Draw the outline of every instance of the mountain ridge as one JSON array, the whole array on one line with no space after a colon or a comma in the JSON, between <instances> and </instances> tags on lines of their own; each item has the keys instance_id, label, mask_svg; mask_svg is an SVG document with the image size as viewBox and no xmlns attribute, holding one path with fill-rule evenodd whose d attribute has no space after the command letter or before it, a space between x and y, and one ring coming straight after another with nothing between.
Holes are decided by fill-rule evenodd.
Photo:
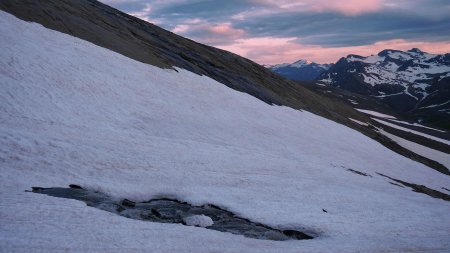
<instances>
[{"instance_id":1,"label":"mountain ridge","mask_svg":"<svg viewBox=\"0 0 450 253\"><path fill-rule=\"evenodd\" d=\"M273 71L291 80L302 81L310 81L314 80L322 73L330 68L334 64L320 64L310 61L301 59L292 63L285 63L266 66Z\"/></svg>"},{"instance_id":2,"label":"mountain ridge","mask_svg":"<svg viewBox=\"0 0 450 253\"><path fill-rule=\"evenodd\" d=\"M416 48L404 51L391 49L384 49L375 55L365 56L350 54L341 58L327 69L320 72L313 81L321 85L338 88L377 99L389 106L396 112L406 114L420 121L424 121L445 128L450 129L450 104L450 54L431 54ZM300 69L291 67L287 64L270 66L271 70L289 79L299 80L296 75L301 75Z\"/></svg>"},{"instance_id":3,"label":"mountain ridge","mask_svg":"<svg viewBox=\"0 0 450 253\"><path fill-rule=\"evenodd\" d=\"M406 51L387 49L380 51L377 55L363 56L351 54L338 60L335 65L320 77L316 80L335 86L346 86L340 79L344 79L347 77L338 77L344 73L339 73L340 68L345 68L349 75L358 76L363 78L364 83L372 85L366 92L371 95L383 95L406 90L413 97L418 100L426 96L426 87L432 85L436 78L438 82L450 75L450 54L431 54L424 52L417 48L414 48ZM388 83L391 87L391 89L381 86ZM422 83L422 86L417 85ZM347 68L354 68L353 70Z\"/></svg>"},{"instance_id":4,"label":"mountain ridge","mask_svg":"<svg viewBox=\"0 0 450 253\"><path fill-rule=\"evenodd\" d=\"M342 58L328 70L324 72L315 80L319 83L343 89L363 95L371 96L383 102L398 112L411 114L430 122L435 122L439 125L449 127L450 121L448 114L450 113L450 54L433 54L427 53L417 48L414 48L406 51L387 49L381 51L376 55L367 56L351 55Z\"/></svg>"}]
</instances>

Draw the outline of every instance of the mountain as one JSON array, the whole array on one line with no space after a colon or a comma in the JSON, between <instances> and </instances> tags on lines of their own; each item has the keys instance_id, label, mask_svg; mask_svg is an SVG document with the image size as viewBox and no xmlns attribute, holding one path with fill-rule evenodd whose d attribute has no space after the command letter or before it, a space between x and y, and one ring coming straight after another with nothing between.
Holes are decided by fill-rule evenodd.
<instances>
[{"instance_id":1,"label":"mountain","mask_svg":"<svg viewBox=\"0 0 450 253\"><path fill-rule=\"evenodd\" d=\"M319 64L312 62L304 60L300 60L290 64L286 63L269 66L266 66L273 71L291 80L308 81L314 80L322 73L330 68L333 64Z\"/></svg>"},{"instance_id":2,"label":"mountain","mask_svg":"<svg viewBox=\"0 0 450 253\"><path fill-rule=\"evenodd\" d=\"M437 55L424 52L416 48L406 51L386 49L375 55L364 57L357 55L349 55L341 59L329 69L321 74L317 79L319 83L339 88L360 94L374 97L386 104L398 112L406 112L410 114L417 114L417 118L440 118L448 121L450 110L450 54Z\"/></svg>"},{"instance_id":3,"label":"mountain","mask_svg":"<svg viewBox=\"0 0 450 253\"><path fill-rule=\"evenodd\" d=\"M154 25L119 11L95 0L83 0L79 1L63 0L45 0L38 2L30 0L13 1L9 0L0 1L0 9L9 12L22 19L39 23L48 28L74 36L111 50L138 61L159 67L169 69L182 68L197 74L207 76L237 91L244 92L272 105L286 106L295 109L306 110L357 130L398 153L415 159L441 171L448 171L448 169L426 158L417 155L391 141L383 135L373 129L362 127L348 118L364 121L371 121L366 116L341 101L327 98L293 81L289 81L266 68L249 60L232 53L219 49L194 42Z\"/></svg>"},{"instance_id":4,"label":"mountain","mask_svg":"<svg viewBox=\"0 0 450 253\"><path fill-rule=\"evenodd\" d=\"M3 0L0 4L0 9L11 13L22 19L39 23L48 28L55 30L83 39L141 62L168 69L181 68L197 74L207 76L233 89L247 93L269 104L282 105L297 109L306 109L314 113L345 124L354 125L347 117L362 117L359 113L342 103L338 105L330 101L324 100L318 95L294 82L289 81L258 64L232 53L223 50L197 43L127 14L94 0L73 1L69 0L43 0L38 2L33 0L23 0L19 1ZM340 113L335 108L340 108Z\"/></svg>"},{"instance_id":5,"label":"mountain","mask_svg":"<svg viewBox=\"0 0 450 253\"><path fill-rule=\"evenodd\" d=\"M0 4L0 47L8 50L0 50L0 185L1 206L0 211L0 248L6 252L221 252L350 252L448 251L449 223L450 179L448 155L444 152L450 141L416 131L415 136L438 147L439 151L405 140L411 135L395 126L392 116L357 111L342 101L281 78L263 67L237 55L193 42L92 0L31 0L27 1L3 0ZM301 233L308 235L308 241L296 240ZM390 132L406 133L404 138Z\"/></svg>"},{"instance_id":6,"label":"mountain","mask_svg":"<svg viewBox=\"0 0 450 253\"><path fill-rule=\"evenodd\" d=\"M354 109L351 105L339 100L328 98L301 85L297 82L287 80L266 68L247 59L223 50L197 43L110 7L95 0L83 0L79 1L63 0L43 0L39 2L32 0L15 1L11 0L2 0L0 4L0 9L9 12L22 19L39 23L48 28L82 39L124 55L132 59L159 67L169 69L182 68L197 74L207 76L237 91L244 92L272 105L286 106L294 109L305 110L350 127L379 142L393 151L425 164L444 173L450 173L446 167L430 159L414 153L392 141L388 137L369 127L363 127L350 119L361 121L370 122L370 118Z\"/></svg>"}]
</instances>

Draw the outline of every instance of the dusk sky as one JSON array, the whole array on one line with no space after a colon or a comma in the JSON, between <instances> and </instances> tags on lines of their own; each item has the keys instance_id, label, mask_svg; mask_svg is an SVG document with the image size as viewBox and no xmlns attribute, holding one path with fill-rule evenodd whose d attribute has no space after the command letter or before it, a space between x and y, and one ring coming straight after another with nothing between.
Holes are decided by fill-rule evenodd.
<instances>
[{"instance_id":1,"label":"dusk sky","mask_svg":"<svg viewBox=\"0 0 450 253\"><path fill-rule=\"evenodd\" d=\"M372 55L384 49L393 49L406 50L415 47L431 53L450 53L450 0L349 0L345 1L307 0L292 1L286 0L225 0L221 1L193 0L100 0L103 2L130 14L155 24L173 32L196 41L230 51L251 59L261 64L272 64L295 61L301 59L311 60L320 63L329 63L337 61L341 57L349 54Z\"/></svg>"}]
</instances>

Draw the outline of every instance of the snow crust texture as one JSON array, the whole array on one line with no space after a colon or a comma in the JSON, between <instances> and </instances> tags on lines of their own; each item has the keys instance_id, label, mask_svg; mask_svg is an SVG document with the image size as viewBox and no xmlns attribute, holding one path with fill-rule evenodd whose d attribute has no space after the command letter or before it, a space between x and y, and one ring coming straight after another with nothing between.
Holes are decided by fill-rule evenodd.
<instances>
[{"instance_id":1,"label":"snow crust texture","mask_svg":"<svg viewBox=\"0 0 450 253\"><path fill-rule=\"evenodd\" d=\"M184 218L184 222L189 226L193 226L206 227L211 226L215 223L213 221L210 217L203 215L195 215L187 217Z\"/></svg>"},{"instance_id":2,"label":"snow crust texture","mask_svg":"<svg viewBox=\"0 0 450 253\"><path fill-rule=\"evenodd\" d=\"M22 21L4 12L0 12L0 134L0 247L3 252L333 252L450 252L450 203L392 184L378 173L440 191L450 188L449 177L392 152L376 142L351 129L307 112L284 107L270 106L246 94L237 92L209 78L180 69L168 70L146 65L81 40ZM89 207L78 201L24 192L32 186L65 186L76 183L84 188L102 191L118 198L146 200L156 197L172 197L198 205L209 203L224 207L243 217L281 229L285 227L316 231L318 237L312 240L279 242L250 239L242 236L175 224L166 224L137 221ZM364 173L370 177L352 173L348 169Z\"/></svg>"}]
</instances>

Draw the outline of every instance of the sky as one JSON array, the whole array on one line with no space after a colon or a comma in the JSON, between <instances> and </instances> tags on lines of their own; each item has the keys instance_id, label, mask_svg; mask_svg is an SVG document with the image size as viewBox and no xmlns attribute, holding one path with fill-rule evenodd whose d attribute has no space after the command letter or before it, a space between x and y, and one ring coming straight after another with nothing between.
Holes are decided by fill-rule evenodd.
<instances>
[{"instance_id":1,"label":"sky","mask_svg":"<svg viewBox=\"0 0 450 253\"><path fill-rule=\"evenodd\" d=\"M125 12L195 41L230 51L262 64L290 63L300 59L310 60L320 63L332 63L349 54L356 54L364 56L375 54L384 49L406 50L416 48L432 53L450 53L450 0L296 0L154 0L100 0L103 2Z\"/></svg>"}]
</instances>

